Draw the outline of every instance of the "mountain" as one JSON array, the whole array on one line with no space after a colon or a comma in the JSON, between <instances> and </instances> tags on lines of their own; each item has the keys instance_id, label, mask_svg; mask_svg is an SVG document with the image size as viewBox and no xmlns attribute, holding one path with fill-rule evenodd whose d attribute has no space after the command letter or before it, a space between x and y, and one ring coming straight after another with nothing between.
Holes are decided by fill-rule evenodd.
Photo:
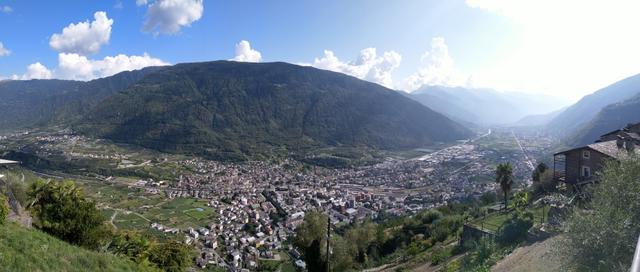
<instances>
[{"instance_id":1,"label":"mountain","mask_svg":"<svg viewBox=\"0 0 640 272\"><path fill-rule=\"evenodd\" d=\"M220 154L245 155L268 153L274 148L295 151L307 148L334 146L359 146L383 149L412 148L470 137L471 132L462 126L418 103L382 86L337 73L284 63L245 63L218 61L202 63L178 64L149 74L132 86L105 99L74 127L90 135L167 151L181 151L220 156Z\"/></svg>"},{"instance_id":2,"label":"mountain","mask_svg":"<svg viewBox=\"0 0 640 272\"><path fill-rule=\"evenodd\" d=\"M561 136L568 136L575 135L580 130L584 130L583 134L587 133L587 128L582 127L589 126L589 122L593 120L605 107L622 102L640 94L640 74L625 79L599 90L590 95L586 96L573 105L569 107L550 122L547 127L551 131L555 132ZM594 124L593 127L601 127L601 125ZM590 138L591 136L584 136Z\"/></svg>"},{"instance_id":3,"label":"mountain","mask_svg":"<svg viewBox=\"0 0 640 272\"><path fill-rule=\"evenodd\" d=\"M544 126L548 124L550 122L556 117L564 111L564 109L559 109L561 110L557 110L544 114L529 115L524 117L515 123L515 125L522 126Z\"/></svg>"},{"instance_id":4,"label":"mountain","mask_svg":"<svg viewBox=\"0 0 640 272\"><path fill-rule=\"evenodd\" d=\"M553 110L557 110L568 103L562 99L541 95L536 95L512 92L500 92L489 89L469 89L461 87L425 86L411 93L410 97L419 102L459 122L467 122L482 125L511 124L528 115L548 113Z\"/></svg>"},{"instance_id":5,"label":"mountain","mask_svg":"<svg viewBox=\"0 0 640 272\"><path fill-rule=\"evenodd\" d=\"M607 106L598 113L594 118L575 133L570 139L572 144L577 146L592 143L599 138L599 136L614 130L622 128L631 123L640 123L640 94L632 98L619 103L617 103Z\"/></svg>"},{"instance_id":6,"label":"mountain","mask_svg":"<svg viewBox=\"0 0 640 272\"><path fill-rule=\"evenodd\" d=\"M157 67L151 67L140 70L120 73L110 77L86 82L79 81L57 80L0 81L0 129L5 130L43 126L52 124L65 123L76 120L103 99L125 88L139 80L147 74L161 68Z\"/></svg>"}]
</instances>

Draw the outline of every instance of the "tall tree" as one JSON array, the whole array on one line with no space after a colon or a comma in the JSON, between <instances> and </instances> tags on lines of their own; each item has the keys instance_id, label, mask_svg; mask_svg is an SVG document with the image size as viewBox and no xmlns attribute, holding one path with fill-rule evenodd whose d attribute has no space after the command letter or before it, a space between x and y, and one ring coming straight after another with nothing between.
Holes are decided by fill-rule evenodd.
<instances>
[{"instance_id":1,"label":"tall tree","mask_svg":"<svg viewBox=\"0 0 640 272\"><path fill-rule=\"evenodd\" d=\"M510 163L505 163L503 164L499 164L496 169L496 181L500 186L503 193L504 199L504 205L506 211L508 199L508 194L512 187L514 181L513 174L513 169Z\"/></svg>"},{"instance_id":2,"label":"tall tree","mask_svg":"<svg viewBox=\"0 0 640 272\"><path fill-rule=\"evenodd\" d=\"M541 175L548 170L548 166L543 162L540 162L534 170L532 174L532 180L535 182L539 182L541 179Z\"/></svg>"}]
</instances>

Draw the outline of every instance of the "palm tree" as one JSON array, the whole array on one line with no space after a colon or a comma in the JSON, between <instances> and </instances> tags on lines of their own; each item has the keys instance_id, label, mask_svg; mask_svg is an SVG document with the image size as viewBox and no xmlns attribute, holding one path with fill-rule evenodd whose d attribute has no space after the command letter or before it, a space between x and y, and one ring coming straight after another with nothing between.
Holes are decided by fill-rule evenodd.
<instances>
[{"instance_id":1,"label":"palm tree","mask_svg":"<svg viewBox=\"0 0 640 272\"><path fill-rule=\"evenodd\" d=\"M500 186L503 192L504 196L504 200L505 210L507 209L507 196L512 186L514 181L513 176L513 171L512 167L510 163L505 163L503 164L499 164L496 169L496 181Z\"/></svg>"}]
</instances>

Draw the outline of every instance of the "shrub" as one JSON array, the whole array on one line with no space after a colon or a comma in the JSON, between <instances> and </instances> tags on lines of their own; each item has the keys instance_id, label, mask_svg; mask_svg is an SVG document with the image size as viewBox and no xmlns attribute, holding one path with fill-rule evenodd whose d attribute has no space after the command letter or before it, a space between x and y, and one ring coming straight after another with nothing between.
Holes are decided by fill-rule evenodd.
<instances>
[{"instance_id":1,"label":"shrub","mask_svg":"<svg viewBox=\"0 0 640 272\"><path fill-rule=\"evenodd\" d=\"M77 188L73 182L69 181L59 183L50 181L46 182L39 181L31 185L28 194L31 200L28 207L36 220L34 220L34 225L43 231L70 243L91 249L97 249L109 240L111 233L102 214L96 207L94 202L86 200L81 189Z\"/></svg>"},{"instance_id":2,"label":"shrub","mask_svg":"<svg viewBox=\"0 0 640 272\"><path fill-rule=\"evenodd\" d=\"M562 239L561 253L566 254L571 264L576 271L629 271L640 229L640 172L640 158L636 156L626 160L607 163L599 177L600 183L593 187L591 202L586 204L586 210L576 208L567 222L566 239Z\"/></svg>"},{"instance_id":3,"label":"shrub","mask_svg":"<svg viewBox=\"0 0 640 272\"><path fill-rule=\"evenodd\" d=\"M160 268L168 272L178 272L185 271L191 264L191 248L184 244L173 240L152 247L149 253L149 260Z\"/></svg>"},{"instance_id":4,"label":"shrub","mask_svg":"<svg viewBox=\"0 0 640 272\"><path fill-rule=\"evenodd\" d=\"M151 250L152 243L150 240L136 232L128 231L123 231L114 236L109 246L108 247L108 251L116 255L128 257L130 259L138 263L148 263L148 257L150 248Z\"/></svg>"},{"instance_id":5,"label":"shrub","mask_svg":"<svg viewBox=\"0 0 640 272\"><path fill-rule=\"evenodd\" d=\"M525 240L527 236L528 231L533 225L533 215L527 211L523 213L517 213L510 219L503 223L503 224L499 229L497 233L497 240L500 244L504 245L508 245L517 243Z\"/></svg>"},{"instance_id":6,"label":"shrub","mask_svg":"<svg viewBox=\"0 0 640 272\"><path fill-rule=\"evenodd\" d=\"M4 224L9 213L9 209L6 197L4 195L0 194L0 225L3 224Z\"/></svg>"}]
</instances>

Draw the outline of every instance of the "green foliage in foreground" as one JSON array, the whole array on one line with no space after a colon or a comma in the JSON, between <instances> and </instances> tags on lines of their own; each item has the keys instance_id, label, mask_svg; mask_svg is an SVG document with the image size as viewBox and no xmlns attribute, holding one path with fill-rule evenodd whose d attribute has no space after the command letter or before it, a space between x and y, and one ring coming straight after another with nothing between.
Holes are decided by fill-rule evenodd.
<instances>
[{"instance_id":1,"label":"green foliage in foreground","mask_svg":"<svg viewBox=\"0 0 640 272\"><path fill-rule=\"evenodd\" d=\"M165 271L172 272L178 272L186 270L191 264L192 249L188 246L179 242L171 240L161 243L152 240L136 232L128 231L124 231L116 234L108 247L108 251L120 256L127 258L143 266L152 266L161 268Z\"/></svg>"},{"instance_id":2,"label":"green foliage in foreground","mask_svg":"<svg viewBox=\"0 0 640 272\"><path fill-rule=\"evenodd\" d=\"M452 237L457 235L463 224L463 215L468 208L458 208L451 206L432 210L425 210L413 216L401 217L390 219L377 223L367 221L351 225L339 230L331 235L331 246L330 267L332 271L344 271L359 270L395 261L401 258L406 260L414 257L436 245L440 245ZM293 243L302 252L309 271L326 271L325 261L327 216L316 212L311 212L306 215L303 223L296 228L296 236Z\"/></svg>"},{"instance_id":3,"label":"green foliage in foreground","mask_svg":"<svg viewBox=\"0 0 640 272\"><path fill-rule=\"evenodd\" d=\"M28 194L30 198L29 208L34 218L34 225L43 231L70 243L90 249L97 249L108 242L110 238L110 230L105 223L105 219L101 212L96 208L95 203L85 198L82 190L71 181L57 182L53 181L45 182L39 181L32 184L29 189Z\"/></svg>"},{"instance_id":4,"label":"green foliage in foreground","mask_svg":"<svg viewBox=\"0 0 640 272\"><path fill-rule=\"evenodd\" d=\"M4 223L6 220L7 216L9 213L9 208L8 206L6 197L0 193L0 225L4 224Z\"/></svg>"},{"instance_id":5,"label":"green foliage in foreground","mask_svg":"<svg viewBox=\"0 0 640 272\"><path fill-rule=\"evenodd\" d=\"M191 264L191 249L186 245L177 241L169 241L155 246L150 249L149 256L149 260L163 269L168 272L180 272L186 270Z\"/></svg>"},{"instance_id":6,"label":"green foliage in foreground","mask_svg":"<svg viewBox=\"0 0 640 272\"><path fill-rule=\"evenodd\" d=\"M574 269L578 271L627 271L631 265L636 244L640 230L640 160L637 156L620 162L609 162L600 175L600 183L593 188L592 199L585 210L576 209L567 223L567 234L561 251L568 255Z\"/></svg>"},{"instance_id":7,"label":"green foliage in foreground","mask_svg":"<svg viewBox=\"0 0 640 272\"><path fill-rule=\"evenodd\" d=\"M14 271L18 272L27 271L64 271L68 272L83 271L157 271L154 269L138 265L133 262L110 254L91 251L66 243L37 230L29 230L13 223L8 223L0 226L0 270L5 271Z\"/></svg>"}]
</instances>

